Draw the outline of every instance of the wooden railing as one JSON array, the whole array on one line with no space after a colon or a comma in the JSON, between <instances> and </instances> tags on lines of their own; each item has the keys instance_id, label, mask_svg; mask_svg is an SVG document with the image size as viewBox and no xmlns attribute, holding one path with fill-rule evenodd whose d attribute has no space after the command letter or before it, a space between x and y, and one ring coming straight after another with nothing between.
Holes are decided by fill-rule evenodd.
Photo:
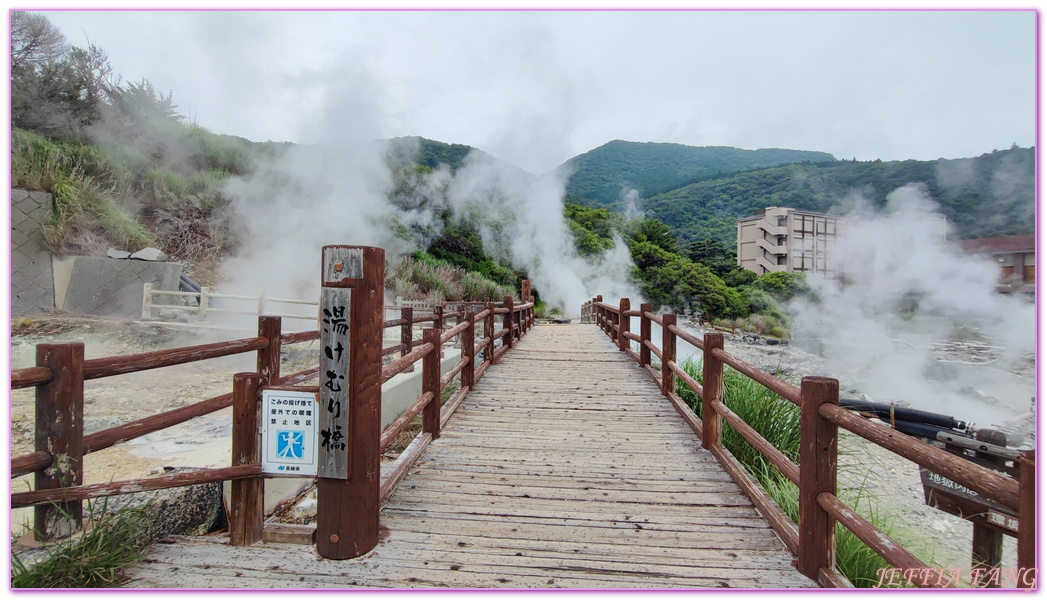
<instances>
[{"instance_id":1,"label":"wooden railing","mask_svg":"<svg viewBox=\"0 0 1047 600\"><path fill-rule=\"evenodd\" d=\"M233 481L229 518L230 544L247 545L263 539L262 485L266 476L261 471L259 402L263 389L274 388L318 392L320 385L302 386L319 378L319 367L284 376L280 372L281 346L321 339L321 331L281 334L281 317L259 316L257 336L245 339L108 358L84 359L84 343L38 345L36 366L12 371L12 389L36 387L36 451L11 459L11 477L36 474L32 491L11 493L11 508L34 507L34 533L38 540L61 538L82 528L82 500L228 480ZM361 473L342 482L318 478L320 487L316 535L318 551L327 558L346 558L364 553L377 543L377 511L430 441L439 437L441 428L479 378L535 325L534 306L527 281L524 287L526 303L517 303L508 295L500 303L455 303L456 312L445 311L446 305L434 306L430 314L417 314L413 308L403 307L399 319L383 321L382 282L384 255L379 249L365 249L365 276L360 280L370 287L371 306L357 301L352 316L353 395L350 409L380 416L381 386L397 374L411 370L416 362L422 361L423 394L382 432L379 426L349 436L352 458L370 461L376 476L380 455L417 415L422 414L422 431L393 464L384 480ZM84 381L250 352L257 353L256 372L234 375L232 392L84 436L83 431ZM83 456L229 407L233 407L232 466L143 479L83 485ZM463 359L441 376L441 352L445 343L459 339ZM382 348L383 330L400 328L400 343ZM441 394L456 376L462 385L441 407ZM419 340L414 339L414 324L431 323ZM374 515L373 523L361 528L359 515ZM399 353L400 357L383 366L381 357ZM453 318L458 323L445 331L445 322ZM330 494L332 488L346 493Z\"/></svg>"},{"instance_id":2,"label":"wooden railing","mask_svg":"<svg viewBox=\"0 0 1047 600\"><path fill-rule=\"evenodd\" d=\"M1016 479L866 419L839 406L839 381L823 377L803 377L799 389L724 351L723 333L709 331L701 339L677 326L677 314L654 315L648 303L633 311L626 297L616 306L603 302L599 295L581 306L583 318L601 328L622 352L628 353L660 386L661 390L701 440L702 447L710 451L750 499L796 557L796 569L824 587L851 587L835 568L835 523L840 523L895 568L907 573L928 574L938 573L854 511L837 496L837 434L840 427L1009 508L1019 514L1017 586L1032 588L1035 584L1035 464L1033 451L1023 453L1016 463L1021 475ZM731 367L800 408L800 464L794 463L723 403L723 365ZM722 445L721 424L725 421L799 489L799 522L798 526L747 473L735 457ZM702 385L693 379L676 361L678 340L702 350ZM701 399L703 416L700 420L676 392L678 378ZM913 577L911 583L921 587L949 587L948 577ZM652 322L661 328L661 345L651 339ZM631 318L639 317L639 334L631 332ZM652 355L660 361L661 369L652 367Z\"/></svg>"}]
</instances>

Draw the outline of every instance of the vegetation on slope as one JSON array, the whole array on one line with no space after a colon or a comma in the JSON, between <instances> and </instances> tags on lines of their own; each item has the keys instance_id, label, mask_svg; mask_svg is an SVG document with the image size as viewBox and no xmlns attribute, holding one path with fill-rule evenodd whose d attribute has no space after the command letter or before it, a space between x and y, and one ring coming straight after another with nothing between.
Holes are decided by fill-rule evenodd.
<instances>
[{"instance_id":1,"label":"vegetation on slope","mask_svg":"<svg viewBox=\"0 0 1047 600\"><path fill-rule=\"evenodd\" d=\"M680 248L673 232L664 223L652 218L629 219L606 209L566 204L565 216L577 249L582 256L594 256L614 246L615 235L626 241L635 267L632 274L633 281L656 310L666 307L681 311L688 310L711 319L731 320L730 324L760 333L782 337L786 335L788 321L778 304L797 294L809 292L803 274L771 273L759 277L754 273L737 267L733 248L714 240L692 243Z\"/></svg>"},{"instance_id":2,"label":"vegetation on slope","mask_svg":"<svg viewBox=\"0 0 1047 600\"><path fill-rule=\"evenodd\" d=\"M685 242L712 239L734 246L737 220L770 206L780 206L821 211L863 208L856 200L859 196L867 203L866 210L881 210L891 192L905 185L918 184L937 203L950 224L957 239L965 239L1034 233L1035 149L1013 147L972 158L957 160L873 162L843 161L813 164L796 164L747 172L692 184L645 199L642 206L646 215L664 222Z\"/></svg>"},{"instance_id":3,"label":"vegetation on slope","mask_svg":"<svg viewBox=\"0 0 1047 600\"><path fill-rule=\"evenodd\" d=\"M741 171L797 162L835 161L832 155L820 152L774 149L746 150L728 147L697 147L667 143L639 143L616 140L569 160L562 166L572 173L567 189L568 193L579 197L578 203L596 207L615 208L630 189L635 189L641 198L652 196L704 179L723 176Z\"/></svg>"}]
</instances>

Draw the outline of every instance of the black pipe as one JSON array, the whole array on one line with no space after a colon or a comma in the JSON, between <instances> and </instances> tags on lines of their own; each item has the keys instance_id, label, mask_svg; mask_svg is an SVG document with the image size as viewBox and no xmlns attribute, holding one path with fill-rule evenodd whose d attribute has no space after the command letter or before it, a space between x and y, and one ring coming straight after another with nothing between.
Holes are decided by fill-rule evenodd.
<instances>
[{"instance_id":1,"label":"black pipe","mask_svg":"<svg viewBox=\"0 0 1047 600\"><path fill-rule=\"evenodd\" d=\"M965 422L956 420L953 417L905 407L893 406L893 419L895 423L901 421L931 425L949 430L956 429L964 430L968 426ZM840 407L860 412L875 414L878 418L890 423L892 419L892 406L885 403L872 402L854 399L848 399L840 398Z\"/></svg>"},{"instance_id":2,"label":"black pipe","mask_svg":"<svg viewBox=\"0 0 1047 600\"><path fill-rule=\"evenodd\" d=\"M180 273L180 288L182 291L200 293L202 288L201 286L185 275Z\"/></svg>"}]
</instances>

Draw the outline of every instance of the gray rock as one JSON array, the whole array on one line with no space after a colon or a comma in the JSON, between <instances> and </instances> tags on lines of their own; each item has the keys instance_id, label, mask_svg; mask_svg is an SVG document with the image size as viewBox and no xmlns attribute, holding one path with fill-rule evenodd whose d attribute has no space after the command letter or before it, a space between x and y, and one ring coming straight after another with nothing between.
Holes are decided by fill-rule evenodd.
<instances>
[{"instance_id":1,"label":"gray rock","mask_svg":"<svg viewBox=\"0 0 1047 600\"><path fill-rule=\"evenodd\" d=\"M147 247L130 255L130 259L158 262L165 262L168 260L168 256L157 248Z\"/></svg>"},{"instance_id":2,"label":"gray rock","mask_svg":"<svg viewBox=\"0 0 1047 600\"><path fill-rule=\"evenodd\" d=\"M114 248L110 248L107 253L107 257L115 259L127 259L131 257L131 253L126 251L118 250Z\"/></svg>"},{"instance_id":3,"label":"gray rock","mask_svg":"<svg viewBox=\"0 0 1047 600\"><path fill-rule=\"evenodd\" d=\"M188 486L148 492L141 492L108 498L106 510L110 512L124 508L139 508L146 507L147 521L142 533L147 542L151 542L172 534L202 535L216 528L225 519L224 508L222 501L222 486L220 481L192 486ZM165 475L194 471L198 469L182 467L175 468L164 467Z\"/></svg>"}]
</instances>

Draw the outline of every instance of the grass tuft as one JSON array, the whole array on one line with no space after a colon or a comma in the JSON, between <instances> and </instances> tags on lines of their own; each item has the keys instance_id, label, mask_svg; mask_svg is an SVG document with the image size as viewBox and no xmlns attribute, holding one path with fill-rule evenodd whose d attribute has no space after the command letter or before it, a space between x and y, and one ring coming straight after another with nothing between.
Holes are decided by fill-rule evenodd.
<instances>
[{"instance_id":1,"label":"grass tuft","mask_svg":"<svg viewBox=\"0 0 1047 600\"><path fill-rule=\"evenodd\" d=\"M138 561L144 556L148 541L143 534L148 524L147 505L135 508L126 508L110 513L106 512L106 503L92 512L90 502L87 507L92 516L87 523L91 526L74 539L60 543L48 550L48 557L28 567L12 553L11 588L92 588L117 586L124 581L122 570Z\"/></svg>"}]
</instances>

